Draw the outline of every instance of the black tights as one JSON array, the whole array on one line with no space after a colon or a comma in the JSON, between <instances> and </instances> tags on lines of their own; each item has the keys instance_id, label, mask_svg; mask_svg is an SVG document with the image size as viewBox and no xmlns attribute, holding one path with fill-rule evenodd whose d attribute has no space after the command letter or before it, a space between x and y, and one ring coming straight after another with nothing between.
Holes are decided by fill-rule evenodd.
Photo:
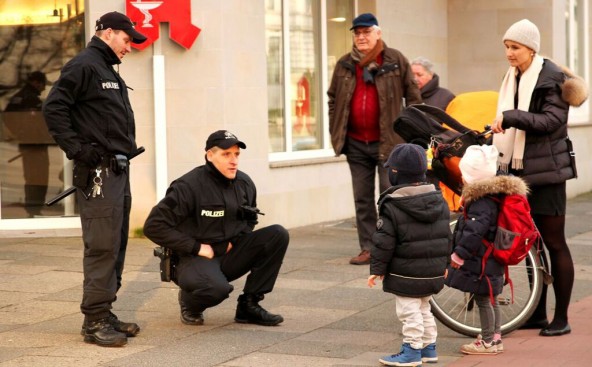
<instances>
[{"instance_id":1,"label":"black tights","mask_svg":"<svg viewBox=\"0 0 592 367\"><path fill-rule=\"evenodd\" d=\"M533 215L534 222L541 234L545 247L548 252L551 265L550 270L553 277L553 288L555 295L555 311L553 319L548 328L553 329L559 329L565 327L568 322L568 308L570 301L574 280L574 266L570 251L567 245L565 237L565 216ZM547 315L546 308L547 285L543 285L542 295L536 310L531 319L536 320L546 319ZM544 262L548 263L546 257Z\"/></svg>"}]
</instances>

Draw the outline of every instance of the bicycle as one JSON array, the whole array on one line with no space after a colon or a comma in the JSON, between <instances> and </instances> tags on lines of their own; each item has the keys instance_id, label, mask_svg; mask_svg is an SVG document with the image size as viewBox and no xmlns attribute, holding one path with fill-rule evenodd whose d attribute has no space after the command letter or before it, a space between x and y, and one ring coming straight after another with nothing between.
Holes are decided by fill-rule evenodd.
<instances>
[{"instance_id":1,"label":"bicycle","mask_svg":"<svg viewBox=\"0 0 592 367\"><path fill-rule=\"evenodd\" d=\"M506 334L517 329L528 320L535 310L541 295L543 283L551 281L544 259L542 244L531 248L526 258L517 265L509 267L510 277L513 281L514 293L512 298L510 285L505 285L503 291L498 297L500 313L503 318L501 328L502 334ZM476 305L472 294L444 286L444 289L432 297L431 308L435 317L451 330L470 337L476 337L481 332L478 307ZM453 230L456 220L451 222L451 230Z\"/></svg>"}]
</instances>

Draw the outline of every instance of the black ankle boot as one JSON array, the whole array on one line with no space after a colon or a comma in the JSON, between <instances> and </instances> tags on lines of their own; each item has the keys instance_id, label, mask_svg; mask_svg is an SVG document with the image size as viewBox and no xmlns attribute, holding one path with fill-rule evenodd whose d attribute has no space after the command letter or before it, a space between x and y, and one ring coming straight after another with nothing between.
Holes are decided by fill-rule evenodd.
<instances>
[{"instance_id":1,"label":"black ankle boot","mask_svg":"<svg viewBox=\"0 0 592 367\"><path fill-rule=\"evenodd\" d=\"M113 326L116 331L126 334L127 337L135 337L140 331L140 327L136 323L132 323L124 322L118 319L118 318L114 313L110 312L109 321Z\"/></svg>"},{"instance_id":2,"label":"black ankle boot","mask_svg":"<svg viewBox=\"0 0 592 367\"><path fill-rule=\"evenodd\" d=\"M84 341L88 343L94 343L100 346L113 347L117 347L125 345L127 342L127 338L125 334L115 330L108 317L102 319L93 321L87 321L86 324L84 336Z\"/></svg>"},{"instance_id":3,"label":"black ankle boot","mask_svg":"<svg viewBox=\"0 0 592 367\"><path fill-rule=\"evenodd\" d=\"M203 315L203 311L199 311L199 312L192 310L182 301L181 296L181 291L180 289L178 299L180 307L180 318L182 323L188 325L203 325L204 321Z\"/></svg>"},{"instance_id":4,"label":"black ankle boot","mask_svg":"<svg viewBox=\"0 0 592 367\"><path fill-rule=\"evenodd\" d=\"M126 334L127 337L134 337L140 332L140 327L135 323L130 323L124 322L119 320L117 316L110 311L109 321L113 326L116 331ZM86 320L82 323L81 331L81 335L84 336L86 327Z\"/></svg>"},{"instance_id":5,"label":"black ankle boot","mask_svg":"<svg viewBox=\"0 0 592 367\"><path fill-rule=\"evenodd\" d=\"M280 315L270 313L259 305L259 301L263 300L263 295L244 294L238 297L238 304L235 317L235 321L239 323L250 323L268 326L274 326L284 321L283 317Z\"/></svg>"}]
</instances>

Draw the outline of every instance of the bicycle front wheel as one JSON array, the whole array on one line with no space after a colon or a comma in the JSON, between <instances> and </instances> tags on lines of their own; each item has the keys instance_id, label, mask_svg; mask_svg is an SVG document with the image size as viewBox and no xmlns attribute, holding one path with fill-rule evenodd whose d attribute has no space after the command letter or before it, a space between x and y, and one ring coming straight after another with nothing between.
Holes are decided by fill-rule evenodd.
<instances>
[{"instance_id":1,"label":"bicycle front wheel","mask_svg":"<svg viewBox=\"0 0 592 367\"><path fill-rule=\"evenodd\" d=\"M501 294L497 296L502 322L502 334L506 334L520 327L533 313L540 299L544 278L544 273L540 255L534 245L525 259L517 265L509 267L510 278L513 283L513 298L510 285L505 285ZM431 308L435 317L449 328L461 334L474 337L481 333L479 314L478 308L472 294L464 292L445 286L443 290L432 297Z\"/></svg>"}]
</instances>

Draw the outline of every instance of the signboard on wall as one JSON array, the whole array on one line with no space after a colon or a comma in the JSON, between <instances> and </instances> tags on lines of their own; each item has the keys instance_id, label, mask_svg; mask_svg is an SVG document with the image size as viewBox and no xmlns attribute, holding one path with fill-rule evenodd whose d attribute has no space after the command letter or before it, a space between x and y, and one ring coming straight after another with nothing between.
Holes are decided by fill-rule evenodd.
<instances>
[{"instance_id":1,"label":"signboard on wall","mask_svg":"<svg viewBox=\"0 0 592 367\"><path fill-rule=\"evenodd\" d=\"M159 23L164 22L169 22L169 37L176 42L187 49L191 47L201 31L201 29L191 23L191 0L126 0L126 14L132 21L136 23L136 29L141 33L147 37L146 41L140 44L132 44L132 46L140 50L144 49L150 45L159 38L160 34Z\"/></svg>"}]
</instances>

